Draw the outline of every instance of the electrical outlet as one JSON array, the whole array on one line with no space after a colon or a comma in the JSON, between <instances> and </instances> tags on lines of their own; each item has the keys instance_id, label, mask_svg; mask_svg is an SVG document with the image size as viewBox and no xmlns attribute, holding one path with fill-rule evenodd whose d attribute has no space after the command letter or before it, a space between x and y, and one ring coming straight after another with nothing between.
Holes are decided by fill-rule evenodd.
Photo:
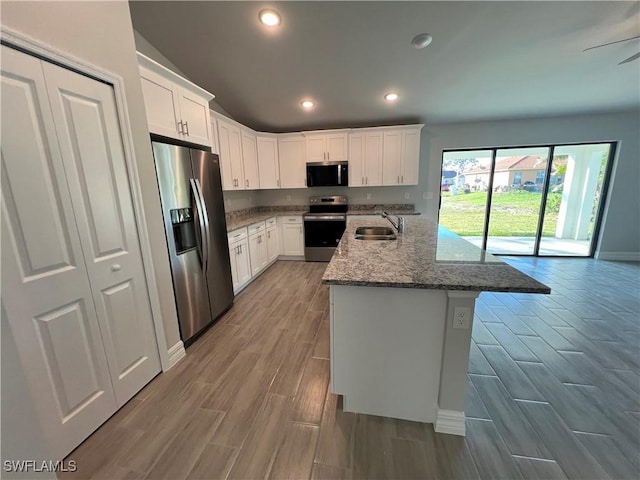
<instances>
[{"instance_id":1,"label":"electrical outlet","mask_svg":"<svg viewBox=\"0 0 640 480\"><path fill-rule=\"evenodd\" d=\"M286 195L286 199L287 201L291 201L291 195Z\"/></svg>"},{"instance_id":2,"label":"electrical outlet","mask_svg":"<svg viewBox=\"0 0 640 480\"><path fill-rule=\"evenodd\" d=\"M369 193L366 194L366 199L369 200L373 199L372 198L372 195Z\"/></svg>"},{"instance_id":3,"label":"electrical outlet","mask_svg":"<svg viewBox=\"0 0 640 480\"><path fill-rule=\"evenodd\" d=\"M471 311L469 307L454 307L453 324L453 329L468 329L470 324Z\"/></svg>"},{"instance_id":4,"label":"electrical outlet","mask_svg":"<svg viewBox=\"0 0 640 480\"><path fill-rule=\"evenodd\" d=\"M410 194L409 192L405 192L404 194L404 198L405 200L409 200L410 198Z\"/></svg>"},{"instance_id":5,"label":"electrical outlet","mask_svg":"<svg viewBox=\"0 0 640 480\"><path fill-rule=\"evenodd\" d=\"M424 192L423 195L423 199L425 200L429 200L433 199L433 192Z\"/></svg>"}]
</instances>

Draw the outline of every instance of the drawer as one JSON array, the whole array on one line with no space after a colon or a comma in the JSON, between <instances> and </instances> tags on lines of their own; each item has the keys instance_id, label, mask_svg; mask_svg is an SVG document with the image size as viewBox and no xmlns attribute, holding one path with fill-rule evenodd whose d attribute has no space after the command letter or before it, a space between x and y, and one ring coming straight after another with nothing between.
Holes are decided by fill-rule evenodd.
<instances>
[{"instance_id":1,"label":"drawer","mask_svg":"<svg viewBox=\"0 0 640 480\"><path fill-rule=\"evenodd\" d=\"M240 240L246 239L247 237L247 229L248 228L244 227L243 228L237 229L228 233L228 241L230 244Z\"/></svg>"},{"instance_id":2,"label":"drawer","mask_svg":"<svg viewBox=\"0 0 640 480\"><path fill-rule=\"evenodd\" d=\"M267 219L265 222L267 228L271 227L276 225L276 217L274 217Z\"/></svg>"},{"instance_id":3,"label":"drawer","mask_svg":"<svg viewBox=\"0 0 640 480\"><path fill-rule=\"evenodd\" d=\"M248 226L248 234L251 235L265 230L265 223L266 222L262 221Z\"/></svg>"},{"instance_id":4,"label":"drawer","mask_svg":"<svg viewBox=\"0 0 640 480\"><path fill-rule=\"evenodd\" d=\"M285 223L302 224L302 216L285 216L287 217L282 217L282 222Z\"/></svg>"}]
</instances>

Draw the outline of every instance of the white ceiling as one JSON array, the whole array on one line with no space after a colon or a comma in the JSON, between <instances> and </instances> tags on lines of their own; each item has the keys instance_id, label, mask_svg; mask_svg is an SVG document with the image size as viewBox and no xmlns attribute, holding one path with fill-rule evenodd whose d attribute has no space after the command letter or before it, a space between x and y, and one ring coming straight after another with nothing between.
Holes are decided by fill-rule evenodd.
<instances>
[{"instance_id":1,"label":"white ceiling","mask_svg":"<svg viewBox=\"0 0 640 480\"><path fill-rule=\"evenodd\" d=\"M216 95L216 101L240 122L257 129L277 132L316 128L336 128L412 122L437 123L604 112L640 108L640 60L617 66L622 60L640 51L640 41L636 40L584 52L584 48L640 34L640 2L575 2L569 1L537 2L248 2L130 1L133 27L193 81ZM258 11L271 6L281 13L282 25L271 31L258 22ZM421 31L433 35L433 44L419 51L410 46L411 39ZM303 112L298 103L307 95L318 102L313 112ZM395 105L386 104L382 95L393 89L401 95Z\"/></svg>"}]
</instances>

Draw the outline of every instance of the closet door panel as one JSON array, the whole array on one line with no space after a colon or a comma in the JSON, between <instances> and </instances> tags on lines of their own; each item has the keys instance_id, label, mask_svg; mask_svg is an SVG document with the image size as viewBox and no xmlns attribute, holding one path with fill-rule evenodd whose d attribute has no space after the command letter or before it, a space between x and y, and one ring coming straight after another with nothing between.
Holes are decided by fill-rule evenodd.
<instances>
[{"instance_id":1,"label":"closet door panel","mask_svg":"<svg viewBox=\"0 0 640 480\"><path fill-rule=\"evenodd\" d=\"M53 114L88 270L90 282L118 405L122 405L155 376L161 370L143 267L124 152L113 88L107 85L51 64L43 64Z\"/></svg>"},{"instance_id":2,"label":"closet door panel","mask_svg":"<svg viewBox=\"0 0 640 480\"><path fill-rule=\"evenodd\" d=\"M52 454L56 458L63 458L116 410L116 404L78 232L49 104L40 60L2 46L1 87L2 103L1 155L2 159L2 306L18 348L37 411Z\"/></svg>"}]
</instances>

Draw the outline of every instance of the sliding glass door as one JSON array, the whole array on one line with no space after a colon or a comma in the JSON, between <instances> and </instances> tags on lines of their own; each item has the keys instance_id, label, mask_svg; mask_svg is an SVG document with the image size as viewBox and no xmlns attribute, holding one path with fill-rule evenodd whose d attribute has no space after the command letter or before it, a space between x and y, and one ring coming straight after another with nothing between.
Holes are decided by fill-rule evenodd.
<instances>
[{"instance_id":1,"label":"sliding glass door","mask_svg":"<svg viewBox=\"0 0 640 480\"><path fill-rule=\"evenodd\" d=\"M553 161L551 167L550 185L546 192L544 220L538 255L567 256L589 256L597 220L611 148L610 144L587 145L560 146L555 148Z\"/></svg>"},{"instance_id":2,"label":"sliding glass door","mask_svg":"<svg viewBox=\"0 0 640 480\"><path fill-rule=\"evenodd\" d=\"M549 147L535 148L501 149L496 151L496 157L494 167L494 178L489 213L489 226L485 250L491 253L523 255L533 255L540 221L542 192L544 188L544 175L549 157Z\"/></svg>"},{"instance_id":3,"label":"sliding glass door","mask_svg":"<svg viewBox=\"0 0 640 480\"><path fill-rule=\"evenodd\" d=\"M613 144L569 145L473 150L444 151L441 190L440 223L490 253L510 255L591 256L593 248L593 239L597 233L601 199L605 191L609 160L613 152Z\"/></svg>"}]
</instances>

